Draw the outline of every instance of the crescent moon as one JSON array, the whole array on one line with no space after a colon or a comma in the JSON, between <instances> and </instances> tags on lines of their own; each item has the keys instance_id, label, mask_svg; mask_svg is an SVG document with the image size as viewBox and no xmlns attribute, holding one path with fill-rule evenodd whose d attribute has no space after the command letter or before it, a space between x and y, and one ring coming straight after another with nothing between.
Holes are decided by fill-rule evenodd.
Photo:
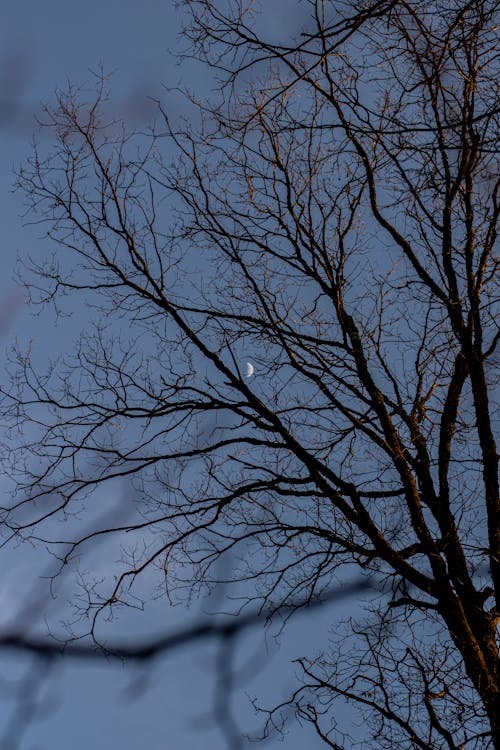
<instances>
[{"instance_id":1,"label":"crescent moon","mask_svg":"<svg viewBox=\"0 0 500 750\"><path fill-rule=\"evenodd\" d=\"M245 376L246 378L250 378L254 373L254 366L249 362L247 362L246 365L246 369Z\"/></svg>"}]
</instances>

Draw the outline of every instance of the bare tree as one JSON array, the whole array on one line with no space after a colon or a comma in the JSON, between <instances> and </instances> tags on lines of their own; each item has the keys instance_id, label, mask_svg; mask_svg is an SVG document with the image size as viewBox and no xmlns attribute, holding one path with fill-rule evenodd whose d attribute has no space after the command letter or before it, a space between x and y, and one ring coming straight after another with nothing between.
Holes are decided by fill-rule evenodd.
<instances>
[{"instance_id":1,"label":"bare tree","mask_svg":"<svg viewBox=\"0 0 500 750\"><path fill-rule=\"evenodd\" d=\"M28 217L44 225L56 247L51 261L31 259L31 299L64 310L73 298L101 313L92 333L87 329L77 349L43 375L27 353L18 352L12 385L5 392L5 412L27 438L12 440L11 456L19 487L2 521L15 538L41 539L57 551L62 571L102 537L122 541L122 568L115 580L83 581L71 638L88 633L102 644L102 621L119 606L138 606L141 576L154 568L166 596L195 596L224 579L246 605L255 601L266 613L315 601L357 571L380 585L363 618L350 621L329 652L304 654L301 683L287 702L268 711L267 731L282 728L283 708L310 722L327 747L347 749L357 740L372 748L500 748L500 511L488 365L495 351L493 254L497 219L495 2L485 0L424 3L420 0L307 0L304 26L295 39L280 38L274 9L257 11L254 2L191 0L184 34L188 51L216 71L219 89L209 100L194 101L197 124L179 124L159 103L159 121L150 134L128 134L106 118L105 81L89 105L77 89L62 93L46 115L59 145L47 155L37 151L18 179L28 199ZM134 481L134 500L124 521L111 524L96 517L95 493L118 478ZM364 725L355 736L336 707L347 701L359 711ZM54 518L67 518L71 531L64 539L52 537ZM95 525L82 533L73 514L85 512ZM231 572L218 573L217 562L231 554Z\"/></svg>"}]
</instances>

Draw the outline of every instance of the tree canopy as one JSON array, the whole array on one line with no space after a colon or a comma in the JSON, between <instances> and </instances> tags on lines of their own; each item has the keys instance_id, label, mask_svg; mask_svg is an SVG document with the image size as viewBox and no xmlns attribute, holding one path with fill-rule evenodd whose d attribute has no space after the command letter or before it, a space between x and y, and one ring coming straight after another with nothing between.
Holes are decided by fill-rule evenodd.
<instances>
[{"instance_id":1,"label":"tree canopy","mask_svg":"<svg viewBox=\"0 0 500 750\"><path fill-rule=\"evenodd\" d=\"M59 558L58 575L88 554L92 541L105 536L121 544L121 572L104 580L80 579L70 639L87 635L113 652L112 625L102 625L119 606L139 606L141 576L154 570L159 590L176 601L198 596L221 582L240 597L243 615L252 604L267 614L308 606L354 580L371 591L364 617L355 616L332 640L331 652L304 653L298 687L283 705L269 708L266 732L280 731L283 710L290 705L329 747L346 750L359 740L368 748L500 748L500 511L492 406L496 261L494 257L498 213L496 3L485 0L466 2L315 0L295 4L305 17L299 34L287 39L276 26L276 9L238 0L191 0L185 9L184 52L212 69L216 88L204 99L185 91L192 117L178 118L166 102L158 102L158 119L149 132L132 133L108 116L107 81L102 77L94 97L76 87L60 92L44 123L56 136L56 147L38 148L17 177L27 199L27 218L43 225L54 247L53 256L24 258L24 278L33 304L53 304L56 311L91 309L90 320L76 348L45 371L20 347L2 403L13 428L6 463L18 486L1 518L12 539L41 539ZM103 516L102 488L118 480L130 482L131 497L118 518ZM353 736L336 705L348 701L363 718L362 736ZM229 555L231 570L217 567Z\"/></svg>"}]
</instances>

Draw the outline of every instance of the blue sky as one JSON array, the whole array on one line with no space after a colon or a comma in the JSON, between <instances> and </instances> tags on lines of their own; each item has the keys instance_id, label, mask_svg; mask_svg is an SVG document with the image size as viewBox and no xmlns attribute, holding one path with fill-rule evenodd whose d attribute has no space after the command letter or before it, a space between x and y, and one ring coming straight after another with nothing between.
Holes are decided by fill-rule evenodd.
<instances>
[{"instance_id":1,"label":"blue sky","mask_svg":"<svg viewBox=\"0 0 500 750\"><path fill-rule=\"evenodd\" d=\"M168 50L176 51L180 21L173 2L118 0L74 2L28 0L2 4L0 31L0 157L2 245L0 287L3 344L8 347L16 337L25 342L31 337L42 353L54 355L70 345L79 328L72 318L55 331L51 316L32 317L24 305L22 293L12 283L17 253L43 254L48 248L37 227L22 227L22 195L12 193L13 171L29 154L35 116L42 101L51 101L55 87L88 81L101 63L112 74L111 88L117 112L134 125L144 124L151 110L146 97L161 95L161 83L201 86L209 80L203 69L194 65L179 67ZM220 731L207 721L213 702L214 648L209 644L202 644L164 658L146 673L150 682L132 700L129 689L144 672L129 665L60 664L41 686L44 699L43 721L30 724L21 747L82 750L106 748L135 749L141 745L150 750L224 748ZM292 682L293 668L288 665L291 657L310 652L311 645L326 642L329 626L352 605L346 602L339 611L330 607L323 614L296 619L281 638L279 652L257 632L243 637L237 649L240 662L262 655L267 667L258 670L257 680L235 696L237 714L243 726L250 726L245 689L250 694L264 691L271 700L280 699ZM39 586L37 575L42 563L41 551L22 546L4 553L0 584L1 622L12 621L31 586ZM173 609L162 601L120 623L121 629L135 638L161 633L195 621L207 603L199 602L191 610ZM11 721L15 684L0 685L0 738ZM16 681L29 665L19 656L3 656L3 675ZM307 737L298 729L285 743L290 750L302 747ZM307 741L310 748L322 746L309 731ZM64 609L64 591L56 606ZM3 492L9 492L8 480L3 479ZM274 740L265 747L281 747ZM283 17L278 27L283 31Z\"/></svg>"}]
</instances>

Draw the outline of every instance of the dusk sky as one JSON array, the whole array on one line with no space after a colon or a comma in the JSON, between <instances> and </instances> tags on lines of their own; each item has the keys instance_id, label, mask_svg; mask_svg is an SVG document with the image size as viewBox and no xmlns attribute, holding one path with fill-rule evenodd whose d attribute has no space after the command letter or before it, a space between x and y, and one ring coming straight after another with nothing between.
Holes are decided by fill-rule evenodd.
<instances>
[{"instance_id":1,"label":"dusk sky","mask_svg":"<svg viewBox=\"0 0 500 750\"><path fill-rule=\"evenodd\" d=\"M38 227L23 226L21 193L13 193L14 170L31 154L31 138L37 131L35 118L41 111L40 102L52 102L54 89L71 83L86 84L101 64L111 73L110 88L116 113L134 127L144 126L154 111L147 97L162 97L162 84L199 86L209 82L209 74L198 65L177 65L175 50L179 48L180 17L172 0L144 0L140 4L131 0L45 1L28 0L2 4L0 35L0 148L2 191L0 214L2 227L0 329L5 352L17 337L21 343L32 339L41 357L55 355L69 346L79 331L79 319L65 320L56 330L51 315L32 316L24 303L23 291L14 284L16 256L30 254L40 257L50 249ZM217 653L213 643L203 642L168 655L152 665L138 668L128 665L61 663L41 684L42 710L31 722L19 745L21 749L80 750L107 748L161 750L223 749L226 745L213 716L215 660ZM255 681L250 679L234 692L235 717L243 730L255 730L258 726L249 706L248 695L261 694L271 703L279 701L293 684L291 659L327 644L329 628L353 606L351 601L327 607L319 614L298 616L281 635L279 652L273 645L272 637L252 630L238 642L236 662L243 672L255 666ZM23 609L26 595L35 588L45 608L46 586L37 579L45 562L42 551L22 545L4 552L0 583L1 625L25 627L27 618L35 618L35 612ZM0 749L12 750L24 717L15 710L18 694L28 691L30 661L19 656L2 654L2 680L0 684ZM187 610L159 600L146 610L123 619L119 626L132 640L173 631L184 623L194 624L214 603L197 601ZM323 746L310 729L294 731L285 741L288 750ZM64 596L71 596L63 591L54 606L64 615ZM271 748L283 747L277 738L264 745ZM1 485L4 493L11 491L6 477ZM282 16L278 17L280 30L287 30ZM291 30L298 19L286 18Z\"/></svg>"}]
</instances>

